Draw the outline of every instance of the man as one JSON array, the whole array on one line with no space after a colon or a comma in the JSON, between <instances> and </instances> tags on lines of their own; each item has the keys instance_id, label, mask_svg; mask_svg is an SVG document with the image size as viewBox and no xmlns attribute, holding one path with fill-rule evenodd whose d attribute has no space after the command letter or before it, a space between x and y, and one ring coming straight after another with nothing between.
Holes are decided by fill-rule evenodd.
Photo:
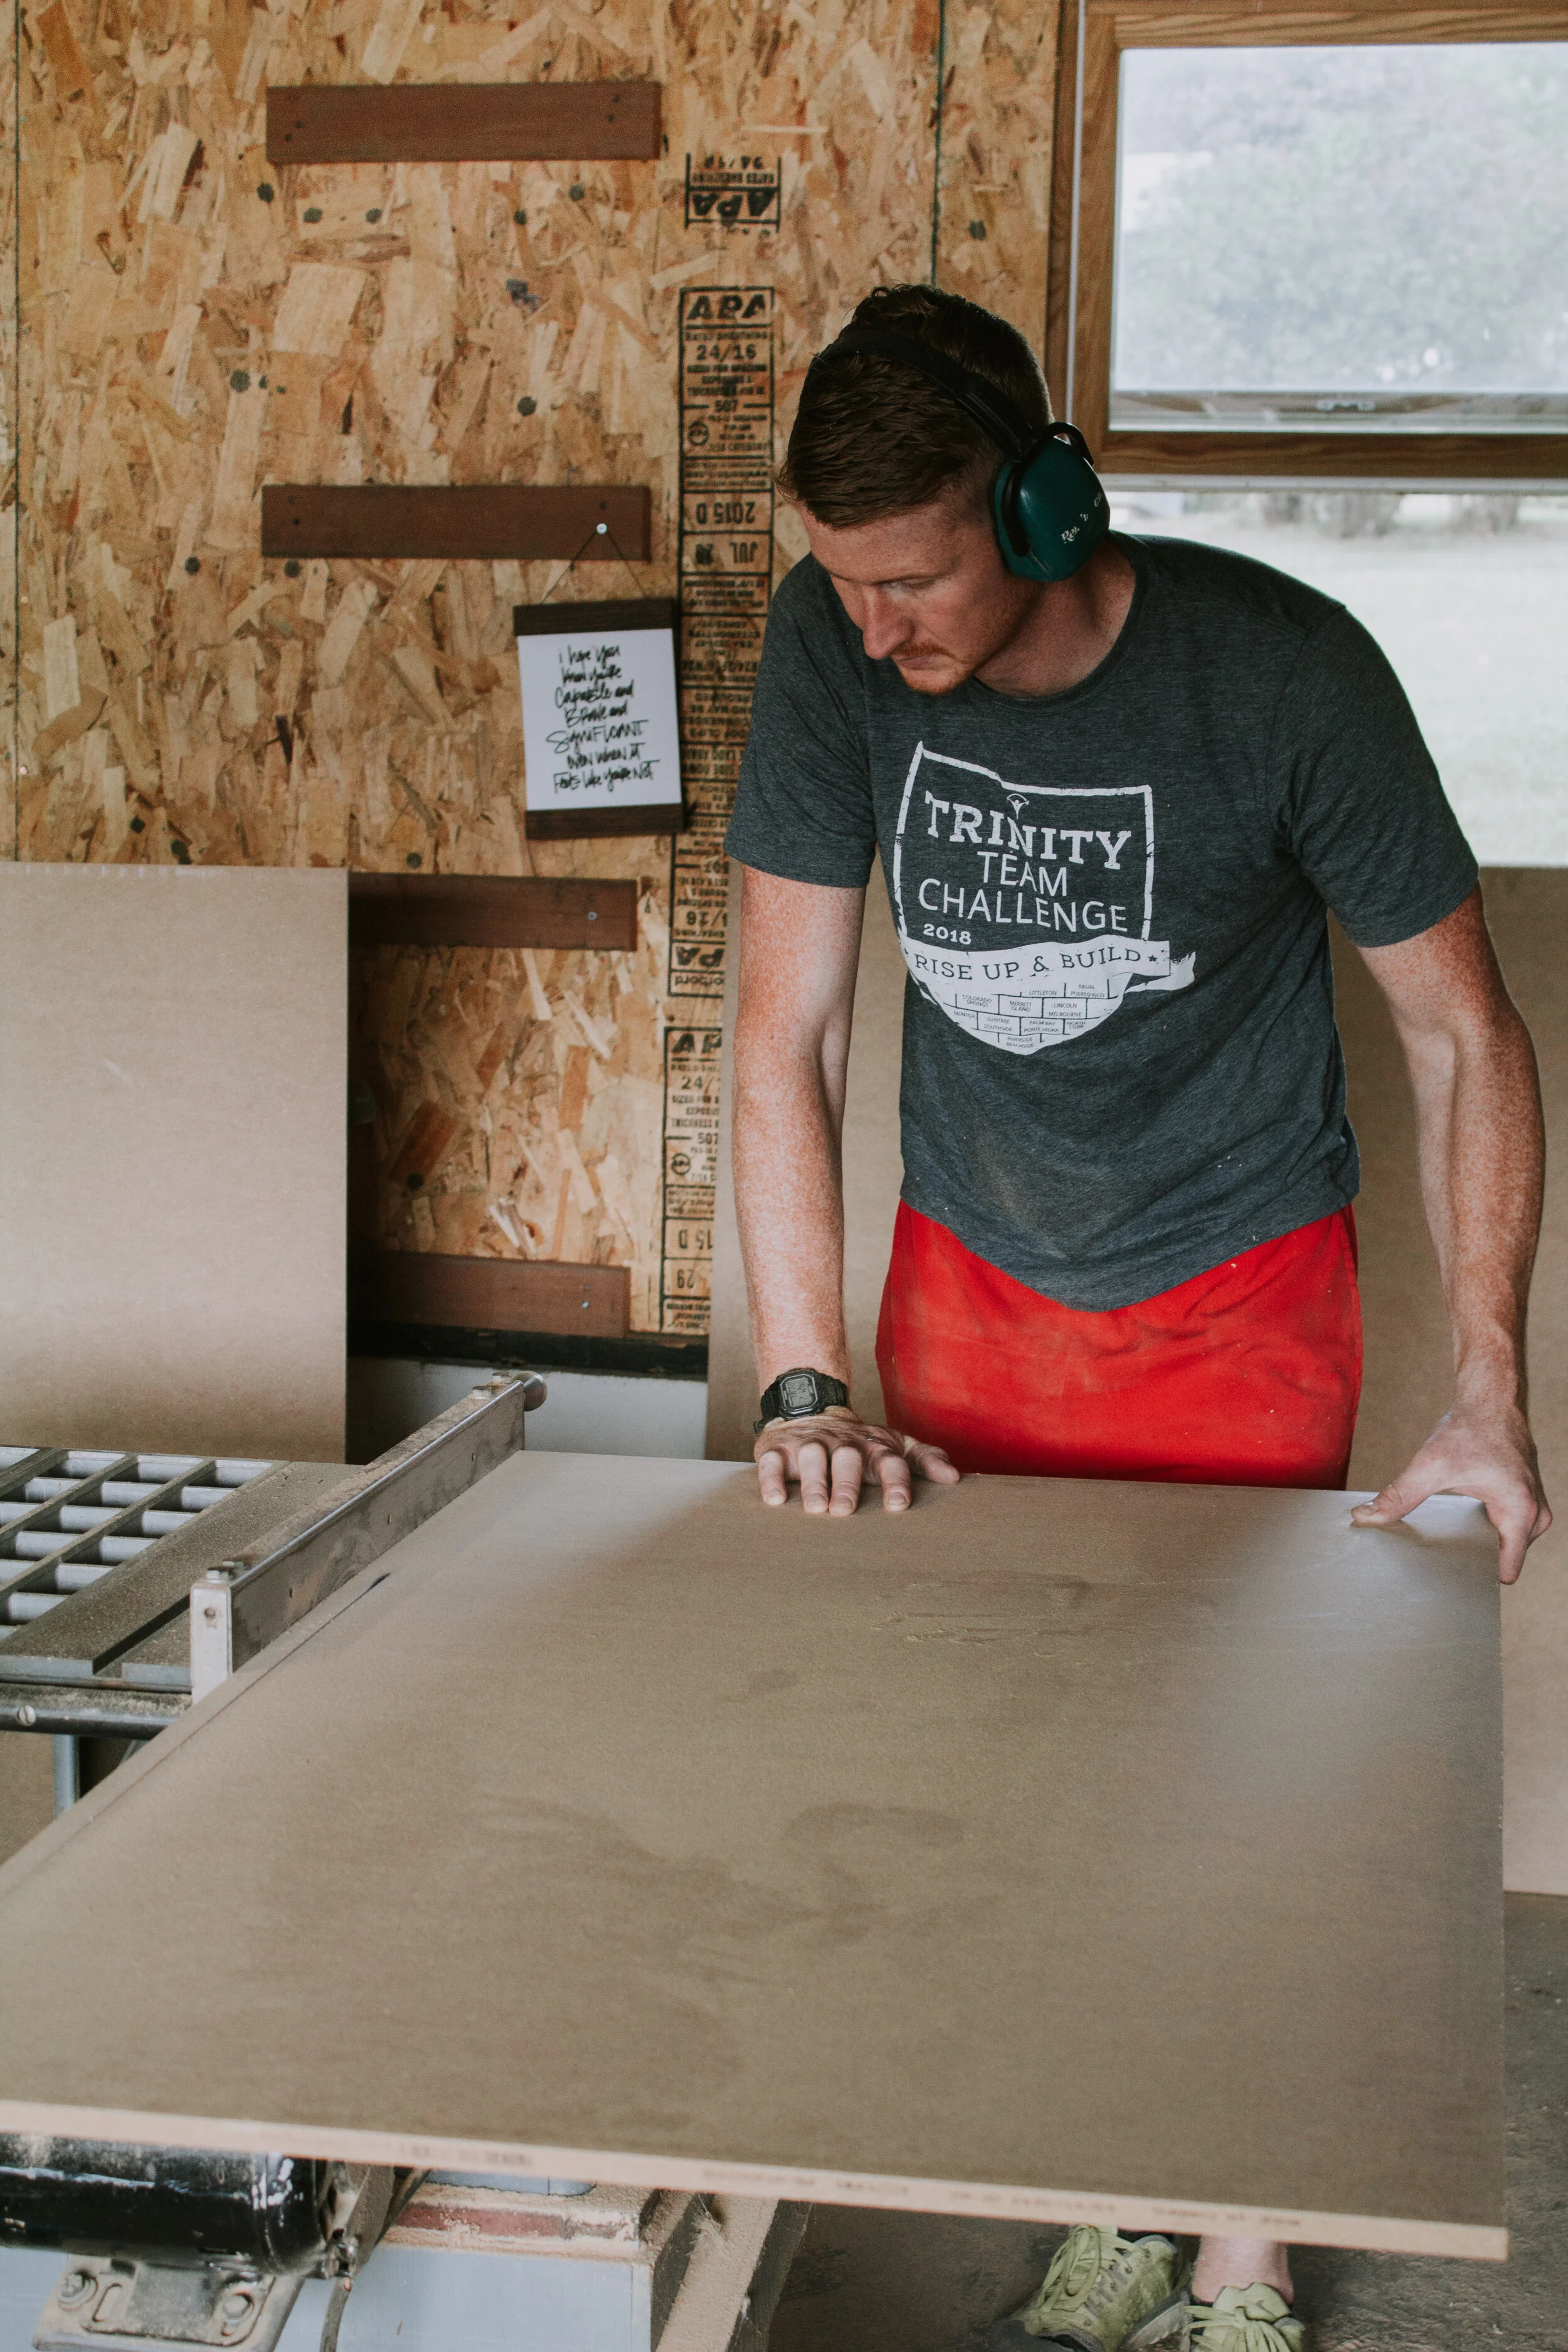
<instances>
[{"instance_id":1,"label":"man","mask_svg":"<svg viewBox=\"0 0 1568 2352\"><path fill-rule=\"evenodd\" d=\"M744 866L734 1161L763 1418L756 1451L764 1500L848 1514L869 1475L889 1510L909 1506L911 1473L944 1482L969 1471L1342 1486L1362 1378L1352 1202L1359 1178L1333 1015L1325 910L1334 910L1386 994L1417 1097L1422 1184L1455 1336L1456 1402L1414 1459L1354 1518L1386 1526L1439 1490L1480 1498L1497 1530L1504 1581L1550 1522L1526 1418L1522 1325L1542 1199L1542 1122L1531 1047L1492 957L1471 857L1388 664L1342 607L1259 564L1190 544L1107 535L1069 577L1038 578L998 533L1006 464L1050 419L1044 382L1022 338L975 306L918 286L881 291L809 372L782 477L812 549L782 586L770 621L729 851ZM1121 2352L1179 2329L1205 2352L1299 2352L1285 2249L1262 2241L1204 2239L1188 2284L1170 2239L1080 2229L995 2342ZM839 1139L864 886L880 856L908 966L902 1092L904 1182L877 1346L889 1427L865 1423L847 1391ZM954 364L1002 399L994 431L951 387Z\"/></svg>"}]
</instances>

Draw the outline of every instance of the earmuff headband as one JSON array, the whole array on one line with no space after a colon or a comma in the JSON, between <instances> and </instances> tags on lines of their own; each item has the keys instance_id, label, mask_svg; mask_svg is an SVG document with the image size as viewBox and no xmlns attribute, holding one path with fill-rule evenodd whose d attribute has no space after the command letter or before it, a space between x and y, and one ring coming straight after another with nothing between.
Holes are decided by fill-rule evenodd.
<instances>
[{"instance_id":1,"label":"earmuff headband","mask_svg":"<svg viewBox=\"0 0 1568 2352\"><path fill-rule=\"evenodd\" d=\"M852 325L844 330L824 354L848 352L891 360L914 369L947 394L996 444L1007 458L1023 457L1040 436L1029 428L1014 404L994 386L920 340L879 329Z\"/></svg>"}]
</instances>

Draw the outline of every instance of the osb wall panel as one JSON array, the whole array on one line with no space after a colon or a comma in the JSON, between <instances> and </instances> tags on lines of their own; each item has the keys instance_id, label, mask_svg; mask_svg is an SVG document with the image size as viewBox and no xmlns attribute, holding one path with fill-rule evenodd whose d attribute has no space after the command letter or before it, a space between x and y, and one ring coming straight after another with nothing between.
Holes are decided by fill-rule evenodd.
<instances>
[{"instance_id":1,"label":"osb wall panel","mask_svg":"<svg viewBox=\"0 0 1568 2352\"><path fill-rule=\"evenodd\" d=\"M1055 5L990 7L976 0L947 0L944 13L936 258L937 281L1006 317L1043 353L1058 13Z\"/></svg>"},{"instance_id":2,"label":"osb wall panel","mask_svg":"<svg viewBox=\"0 0 1568 2352\"><path fill-rule=\"evenodd\" d=\"M705 1008L667 997L671 852L652 840L529 845L510 605L631 588L605 565L262 562L257 549L260 481L646 480L655 491L655 560L637 573L643 593L674 590L679 467L677 328L681 288L727 284L774 289L776 423L785 431L807 359L868 286L931 272L1037 328L1042 312L1052 28L1042 9L876 0L554 3L526 13L401 0L49 0L21 11L19 700L16 843L22 857L343 865L378 869L616 874L642 885L643 941L635 958L385 952L363 961L356 984L362 1071L376 1102L373 1165L355 1219L378 1244L629 1264L639 1328L657 1323L665 1034ZM657 163L272 167L261 151L268 82L583 79L648 77L663 84L668 156ZM687 157L759 160L779 175L777 225L749 229L688 215ZM799 529L780 518L779 563L800 552ZM943 119L941 223L934 207L940 110Z\"/></svg>"}]
</instances>

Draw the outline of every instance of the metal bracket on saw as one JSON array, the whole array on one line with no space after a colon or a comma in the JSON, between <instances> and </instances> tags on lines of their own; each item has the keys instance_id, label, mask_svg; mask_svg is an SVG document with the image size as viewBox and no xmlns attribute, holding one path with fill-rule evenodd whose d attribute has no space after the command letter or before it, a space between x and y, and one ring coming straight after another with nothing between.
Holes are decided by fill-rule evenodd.
<instances>
[{"instance_id":1,"label":"metal bracket on saw","mask_svg":"<svg viewBox=\"0 0 1568 2352\"><path fill-rule=\"evenodd\" d=\"M273 2352L307 2276L327 2276L331 2283L322 2348L334 2352L346 2294L388 2224L422 2177L416 2172L333 2165L313 2245L274 2247L270 2263L253 2252L231 2255L145 2246L74 2253L44 2307L33 2338L38 2352ZM94 2195L104 2209L117 2189L133 2200L146 2183L114 2178L115 2150L104 2179L74 2179L69 2143L58 2143L56 2170L77 2191L72 2227L91 2226ZM142 2216L143 2226L169 2225L169 2203L178 2199L176 2158L160 2209L156 2179L142 2201L156 2210ZM226 2188L222 2157L208 2160L214 2177L208 2201ZM237 2159L269 2177L278 2159ZM284 2196L297 2232L300 2200ZM150 2177L159 2170L156 2156L143 2168ZM36 2192L26 2217L36 2227ZM135 2159L148 2157L149 2150L128 2151ZM247 2221L271 2219L265 2210Z\"/></svg>"},{"instance_id":2,"label":"metal bracket on saw","mask_svg":"<svg viewBox=\"0 0 1568 2352\"><path fill-rule=\"evenodd\" d=\"M190 1591L192 1701L198 1702L331 1594L504 1461L524 1444L523 1414L545 1402L546 1385L534 1372L492 1380L335 1488L323 1503L309 1506L253 1547L205 1573Z\"/></svg>"},{"instance_id":3,"label":"metal bracket on saw","mask_svg":"<svg viewBox=\"0 0 1568 2352\"><path fill-rule=\"evenodd\" d=\"M72 2259L46 2305L33 2336L39 2352L147 2352L156 2344L215 2347L213 2352L272 2352L299 2294L305 2273L269 2273L244 2262L194 2262L178 2264L138 2255L84 2256Z\"/></svg>"}]
</instances>

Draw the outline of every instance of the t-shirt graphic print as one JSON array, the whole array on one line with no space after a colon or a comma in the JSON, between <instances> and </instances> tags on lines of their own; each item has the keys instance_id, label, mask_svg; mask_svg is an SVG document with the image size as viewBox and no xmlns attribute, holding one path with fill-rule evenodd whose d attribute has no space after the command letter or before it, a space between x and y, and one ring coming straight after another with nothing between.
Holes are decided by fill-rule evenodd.
<instances>
[{"instance_id":1,"label":"t-shirt graphic print","mask_svg":"<svg viewBox=\"0 0 1568 2352\"><path fill-rule=\"evenodd\" d=\"M1194 975L1190 955L1173 966L1170 941L1151 940L1155 857L1152 793L1143 786L1058 787L1012 782L983 766L931 751L921 742L913 752L900 808L892 859L892 894L900 947L916 984L957 1026L1005 1053L1029 1055L1089 1033L1116 1013L1130 987L1184 987Z\"/></svg>"}]
</instances>

